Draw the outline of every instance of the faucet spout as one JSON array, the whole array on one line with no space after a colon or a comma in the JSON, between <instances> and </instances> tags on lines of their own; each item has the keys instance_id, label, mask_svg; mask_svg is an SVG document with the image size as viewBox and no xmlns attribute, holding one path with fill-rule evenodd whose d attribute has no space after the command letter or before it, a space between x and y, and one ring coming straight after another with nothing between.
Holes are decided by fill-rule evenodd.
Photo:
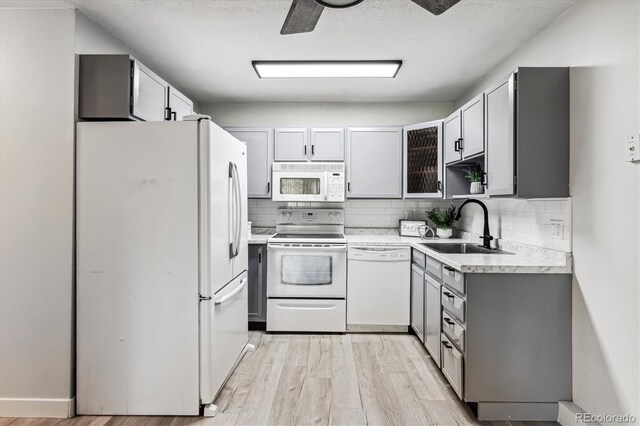
<instances>
[{"instance_id":1,"label":"faucet spout","mask_svg":"<svg viewBox=\"0 0 640 426\"><path fill-rule=\"evenodd\" d=\"M491 249L490 241L494 239L490 234L489 228L488 211L486 205L482 202L476 199L468 199L459 206L456 212L455 217L456 221L460 219L461 215L462 208L468 204L472 203L477 204L483 209L484 221L483 233L482 237L480 237L483 241L482 247L486 248Z\"/></svg>"}]
</instances>

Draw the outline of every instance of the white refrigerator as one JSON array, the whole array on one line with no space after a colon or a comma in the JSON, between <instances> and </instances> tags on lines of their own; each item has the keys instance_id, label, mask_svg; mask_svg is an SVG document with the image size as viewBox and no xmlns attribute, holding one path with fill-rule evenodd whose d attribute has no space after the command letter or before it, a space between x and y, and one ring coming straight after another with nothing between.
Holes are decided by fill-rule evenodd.
<instances>
[{"instance_id":1,"label":"white refrigerator","mask_svg":"<svg viewBox=\"0 0 640 426\"><path fill-rule=\"evenodd\" d=\"M252 347L248 344L246 146L208 119L200 118L191 121L173 122L80 122L77 126L76 179L76 315L77 414L101 415L198 415L203 407L205 414L215 414L214 399L246 350Z\"/></svg>"}]
</instances>

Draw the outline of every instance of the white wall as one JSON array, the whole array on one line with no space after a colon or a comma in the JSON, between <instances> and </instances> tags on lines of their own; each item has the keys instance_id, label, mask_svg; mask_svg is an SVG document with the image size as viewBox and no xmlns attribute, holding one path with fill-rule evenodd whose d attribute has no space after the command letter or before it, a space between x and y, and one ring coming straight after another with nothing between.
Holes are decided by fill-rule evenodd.
<instances>
[{"instance_id":1,"label":"white wall","mask_svg":"<svg viewBox=\"0 0 640 426\"><path fill-rule=\"evenodd\" d=\"M2 9L0 16L0 415L40 415L66 417L72 409L72 359L73 203L74 115L74 10L14 10Z\"/></svg>"},{"instance_id":2,"label":"white wall","mask_svg":"<svg viewBox=\"0 0 640 426\"><path fill-rule=\"evenodd\" d=\"M573 306L573 401L589 413L630 413L639 416L639 319L640 249L640 164L624 163L621 148L626 137L640 131L639 47L640 3L636 0L620 0L614 1L584 0L508 58L459 100L459 104L510 73L516 66L570 66L571 138L571 192L573 200L573 243L574 265Z\"/></svg>"},{"instance_id":3,"label":"white wall","mask_svg":"<svg viewBox=\"0 0 640 426\"><path fill-rule=\"evenodd\" d=\"M201 113L210 115L213 121L222 126L287 127L323 127L370 126L392 126L403 125L445 118L454 110L451 102L419 102L417 103L223 103L203 104L200 109Z\"/></svg>"}]
</instances>

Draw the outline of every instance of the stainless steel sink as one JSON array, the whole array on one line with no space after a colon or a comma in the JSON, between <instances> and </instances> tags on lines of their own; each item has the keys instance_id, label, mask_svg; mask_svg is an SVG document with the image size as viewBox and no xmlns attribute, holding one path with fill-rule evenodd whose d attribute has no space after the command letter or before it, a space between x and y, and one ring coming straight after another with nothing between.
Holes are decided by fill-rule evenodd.
<instances>
[{"instance_id":1,"label":"stainless steel sink","mask_svg":"<svg viewBox=\"0 0 640 426\"><path fill-rule=\"evenodd\" d=\"M463 243L421 243L426 247L442 253L457 254L514 254L514 253L498 249L487 249L478 245Z\"/></svg>"}]
</instances>

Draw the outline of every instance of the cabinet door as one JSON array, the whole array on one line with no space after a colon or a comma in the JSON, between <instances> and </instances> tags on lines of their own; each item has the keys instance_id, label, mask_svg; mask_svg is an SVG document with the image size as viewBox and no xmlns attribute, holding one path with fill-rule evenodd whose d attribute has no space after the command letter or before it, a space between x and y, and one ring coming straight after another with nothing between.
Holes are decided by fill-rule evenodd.
<instances>
[{"instance_id":1,"label":"cabinet door","mask_svg":"<svg viewBox=\"0 0 640 426\"><path fill-rule=\"evenodd\" d=\"M424 341L424 272L415 265L412 265L411 282L411 325L416 334L423 343Z\"/></svg>"},{"instance_id":2,"label":"cabinet door","mask_svg":"<svg viewBox=\"0 0 640 426\"><path fill-rule=\"evenodd\" d=\"M347 133L347 198L402 198L402 128L348 128Z\"/></svg>"},{"instance_id":3,"label":"cabinet door","mask_svg":"<svg viewBox=\"0 0 640 426\"><path fill-rule=\"evenodd\" d=\"M464 159L478 155L484 152L485 147L484 132L484 93L473 99L461 108L461 118L462 130L460 146L462 153Z\"/></svg>"},{"instance_id":4,"label":"cabinet door","mask_svg":"<svg viewBox=\"0 0 640 426\"><path fill-rule=\"evenodd\" d=\"M275 161L307 161L308 157L308 132L306 128L292 128L284 129L275 129Z\"/></svg>"},{"instance_id":5,"label":"cabinet door","mask_svg":"<svg viewBox=\"0 0 640 426\"><path fill-rule=\"evenodd\" d=\"M343 128L312 128L310 131L310 161L344 161L345 153L345 133Z\"/></svg>"},{"instance_id":6,"label":"cabinet door","mask_svg":"<svg viewBox=\"0 0 640 426\"><path fill-rule=\"evenodd\" d=\"M461 159L461 153L458 147L459 140L461 137L461 122L460 111L458 110L449 116L444 122L444 162L447 164Z\"/></svg>"},{"instance_id":7,"label":"cabinet door","mask_svg":"<svg viewBox=\"0 0 640 426\"><path fill-rule=\"evenodd\" d=\"M248 186L248 198L271 198L271 180L273 157L273 133L272 129L266 128L225 128L229 133L239 140L247 144L247 158L248 174L247 178Z\"/></svg>"},{"instance_id":8,"label":"cabinet door","mask_svg":"<svg viewBox=\"0 0 640 426\"><path fill-rule=\"evenodd\" d=\"M249 245L248 276L248 320L251 322L262 322L266 321L266 292L265 281L266 276L263 265L266 265L266 260L264 257L266 250L266 245Z\"/></svg>"},{"instance_id":9,"label":"cabinet door","mask_svg":"<svg viewBox=\"0 0 640 426\"><path fill-rule=\"evenodd\" d=\"M182 117L193 114L193 102L188 98L173 87L169 87L168 92L168 103L167 107L171 115L170 119L176 121L180 121L184 118Z\"/></svg>"},{"instance_id":10,"label":"cabinet door","mask_svg":"<svg viewBox=\"0 0 640 426\"><path fill-rule=\"evenodd\" d=\"M139 62L133 61L133 103L132 112L135 117L141 120L148 121L164 121L166 111L168 88L168 84L165 82Z\"/></svg>"},{"instance_id":11,"label":"cabinet door","mask_svg":"<svg viewBox=\"0 0 640 426\"><path fill-rule=\"evenodd\" d=\"M442 198L442 121L436 121L406 126L403 131L404 170L403 191L405 198Z\"/></svg>"},{"instance_id":12,"label":"cabinet door","mask_svg":"<svg viewBox=\"0 0 640 426\"><path fill-rule=\"evenodd\" d=\"M440 339L441 327L441 314L440 291L440 284L434 279L426 275L424 280L425 288L424 292L425 300L424 304L425 308L424 319L425 323L424 328L424 342L425 346L438 366L440 368L440 355L441 343Z\"/></svg>"},{"instance_id":13,"label":"cabinet door","mask_svg":"<svg viewBox=\"0 0 640 426\"><path fill-rule=\"evenodd\" d=\"M514 78L512 74L511 78L496 87L485 92L486 112L485 124L486 150L485 160L486 164L486 194L491 195L511 195L515 193L514 177L515 173L515 138L514 129L515 121L514 98Z\"/></svg>"}]
</instances>

